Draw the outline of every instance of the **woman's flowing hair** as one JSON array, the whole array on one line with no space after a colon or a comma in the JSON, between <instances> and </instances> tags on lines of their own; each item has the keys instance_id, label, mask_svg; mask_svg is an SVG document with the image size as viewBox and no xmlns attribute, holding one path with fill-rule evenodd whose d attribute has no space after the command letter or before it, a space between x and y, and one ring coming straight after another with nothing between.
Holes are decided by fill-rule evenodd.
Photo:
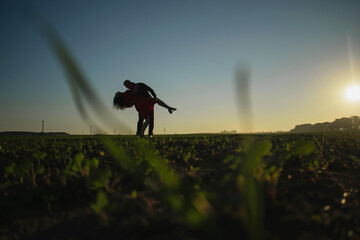
<instances>
[{"instance_id":1,"label":"woman's flowing hair","mask_svg":"<svg viewBox=\"0 0 360 240\"><path fill-rule=\"evenodd\" d=\"M113 100L113 106L114 108L124 110L127 106L127 104L123 96L125 94L121 92L117 92L114 97Z\"/></svg>"}]
</instances>

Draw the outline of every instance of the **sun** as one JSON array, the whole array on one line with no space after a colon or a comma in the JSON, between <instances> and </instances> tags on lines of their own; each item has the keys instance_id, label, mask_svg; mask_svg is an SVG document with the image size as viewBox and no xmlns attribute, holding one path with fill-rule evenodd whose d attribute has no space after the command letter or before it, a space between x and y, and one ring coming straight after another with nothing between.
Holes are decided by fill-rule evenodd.
<instances>
[{"instance_id":1,"label":"sun","mask_svg":"<svg viewBox=\"0 0 360 240\"><path fill-rule=\"evenodd\" d=\"M346 99L352 102L356 102L360 101L360 86L354 84L350 86L345 90L345 95Z\"/></svg>"}]
</instances>

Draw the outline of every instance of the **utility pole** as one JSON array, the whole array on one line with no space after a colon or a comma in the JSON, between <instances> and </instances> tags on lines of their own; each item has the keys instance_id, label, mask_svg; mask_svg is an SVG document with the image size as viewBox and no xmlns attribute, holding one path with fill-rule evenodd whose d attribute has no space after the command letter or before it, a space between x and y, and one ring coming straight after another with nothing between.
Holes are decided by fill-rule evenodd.
<instances>
[{"instance_id":1,"label":"utility pole","mask_svg":"<svg viewBox=\"0 0 360 240\"><path fill-rule=\"evenodd\" d=\"M92 125L90 125L90 135L92 135Z\"/></svg>"},{"instance_id":2,"label":"utility pole","mask_svg":"<svg viewBox=\"0 0 360 240\"><path fill-rule=\"evenodd\" d=\"M165 134L166 128L164 128L164 136Z\"/></svg>"},{"instance_id":3,"label":"utility pole","mask_svg":"<svg viewBox=\"0 0 360 240\"><path fill-rule=\"evenodd\" d=\"M116 135L116 128L114 128L114 135Z\"/></svg>"}]
</instances>

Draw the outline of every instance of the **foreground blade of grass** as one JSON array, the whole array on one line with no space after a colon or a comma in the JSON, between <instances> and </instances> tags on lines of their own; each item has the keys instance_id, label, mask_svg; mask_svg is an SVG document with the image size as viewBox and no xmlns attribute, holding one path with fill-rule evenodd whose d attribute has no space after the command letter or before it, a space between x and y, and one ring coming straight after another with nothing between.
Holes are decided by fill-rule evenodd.
<instances>
[{"instance_id":1,"label":"foreground blade of grass","mask_svg":"<svg viewBox=\"0 0 360 240\"><path fill-rule=\"evenodd\" d=\"M250 69L247 67L243 66L239 66L236 68L235 77L235 88L236 93L239 112L240 125L242 129L243 132L252 132L253 128L252 117L252 110L251 99L250 82L251 84L250 77Z\"/></svg>"},{"instance_id":2,"label":"foreground blade of grass","mask_svg":"<svg viewBox=\"0 0 360 240\"><path fill-rule=\"evenodd\" d=\"M178 179L173 172L169 168L167 160L159 157L155 155L154 151L145 145L147 143L144 141L138 141L135 145L137 149L139 149L141 153L145 156L145 160L150 164L158 175L160 179L161 182L165 184L168 188L173 189L177 189L179 186L179 181Z\"/></svg>"},{"instance_id":3,"label":"foreground blade of grass","mask_svg":"<svg viewBox=\"0 0 360 240\"><path fill-rule=\"evenodd\" d=\"M144 160L147 161L152 168L156 173L163 184L168 188L174 190L178 189L179 185L179 180L169 167L166 159L162 159L155 154L154 151L145 145L145 141L141 139L138 141L133 143L137 150L144 156ZM134 171L137 160L130 155L120 146L114 143L110 138L106 137L102 137L102 140L105 146L109 151L116 161L120 166L127 170Z\"/></svg>"},{"instance_id":4,"label":"foreground blade of grass","mask_svg":"<svg viewBox=\"0 0 360 240\"><path fill-rule=\"evenodd\" d=\"M45 38L56 55L60 62L63 66L68 76L67 80L76 105L81 116L87 122L91 122L95 125L91 120L85 108L82 98L83 96L88 103L89 105L103 122L116 122L126 133L128 128L125 124L118 120L108 111L106 106L101 100L96 92L91 86L71 55L67 48L55 30L48 24L42 24L42 31Z\"/></svg>"},{"instance_id":5,"label":"foreground blade of grass","mask_svg":"<svg viewBox=\"0 0 360 240\"><path fill-rule=\"evenodd\" d=\"M245 152L245 160L244 165L242 170L242 174L244 178L245 202L247 214L247 226L249 234L251 239L255 240L259 239L263 239L264 225L263 227L264 215L264 202L261 189L259 183L255 177L255 175L263 157L267 155L270 151L271 147L271 142L266 140L260 141L256 141L252 140L252 141L247 142L244 150Z\"/></svg>"},{"instance_id":6,"label":"foreground blade of grass","mask_svg":"<svg viewBox=\"0 0 360 240\"><path fill-rule=\"evenodd\" d=\"M123 148L118 145L117 145L110 139L106 137L103 137L101 138L105 146L109 151L110 153L115 159L118 165L122 167L127 170L132 171L134 170L136 162Z\"/></svg>"}]
</instances>

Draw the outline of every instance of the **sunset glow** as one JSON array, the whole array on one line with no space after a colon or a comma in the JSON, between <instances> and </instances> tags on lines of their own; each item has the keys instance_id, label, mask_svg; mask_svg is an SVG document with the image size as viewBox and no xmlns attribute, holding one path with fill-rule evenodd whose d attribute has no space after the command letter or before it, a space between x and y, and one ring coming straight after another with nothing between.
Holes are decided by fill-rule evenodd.
<instances>
[{"instance_id":1,"label":"sunset glow","mask_svg":"<svg viewBox=\"0 0 360 240\"><path fill-rule=\"evenodd\" d=\"M354 85L348 87L345 91L345 95L346 99L352 102L358 102L360 99L360 86L354 84Z\"/></svg>"}]
</instances>

